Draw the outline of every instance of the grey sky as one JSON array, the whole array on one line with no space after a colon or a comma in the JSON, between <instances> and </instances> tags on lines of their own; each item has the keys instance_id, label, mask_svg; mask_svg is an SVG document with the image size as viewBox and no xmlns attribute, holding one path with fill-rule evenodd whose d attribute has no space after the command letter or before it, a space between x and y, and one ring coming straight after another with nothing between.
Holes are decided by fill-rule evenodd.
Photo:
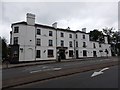
<instances>
[{"instance_id":1,"label":"grey sky","mask_svg":"<svg viewBox=\"0 0 120 90\"><path fill-rule=\"evenodd\" d=\"M70 30L80 30L84 27L86 27L88 33L90 30L97 29L102 30L102 28L107 27L114 27L117 31L118 25L118 3L116 2L6 2L2 3L2 23L4 24L0 25L0 28L2 28L0 31L1 35L7 38L9 43L9 33L11 30L11 26L10 28L11 23L22 21L25 21L26 19L26 13L32 13L36 15L36 23L45 24L45 25L49 25L51 26L53 22L58 22L58 27L61 28L67 28L68 26L72 29Z\"/></svg>"}]
</instances>

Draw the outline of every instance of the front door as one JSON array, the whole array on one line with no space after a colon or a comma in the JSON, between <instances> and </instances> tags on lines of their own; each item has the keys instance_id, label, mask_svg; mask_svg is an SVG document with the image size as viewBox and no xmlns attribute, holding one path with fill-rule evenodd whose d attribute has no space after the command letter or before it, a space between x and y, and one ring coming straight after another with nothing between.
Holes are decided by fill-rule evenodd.
<instances>
[{"instance_id":1,"label":"front door","mask_svg":"<svg viewBox=\"0 0 120 90\"><path fill-rule=\"evenodd\" d=\"M78 60L78 50L76 50L76 57Z\"/></svg>"},{"instance_id":2,"label":"front door","mask_svg":"<svg viewBox=\"0 0 120 90\"><path fill-rule=\"evenodd\" d=\"M96 51L93 51L93 57L94 57L98 56L96 55Z\"/></svg>"},{"instance_id":3,"label":"front door","mask_svg":"<svg viewBox=\"0 0 120 90\"><path fill-rule=\"evenodd\" d=\"M59 50L60 52L60 58L62 59L66 59L65 52L65 50Z\"/></svg>"},{"instance_id":4,"label":"front door","mask_svg":"<svg viewBox=\"0 0 120 90\"><path fill-rule=\"evenodd\" d=\"M87 51L85 50L83 50L83 56L87 57L85 56L87 56Z\"/></svg>"}]
</instances>

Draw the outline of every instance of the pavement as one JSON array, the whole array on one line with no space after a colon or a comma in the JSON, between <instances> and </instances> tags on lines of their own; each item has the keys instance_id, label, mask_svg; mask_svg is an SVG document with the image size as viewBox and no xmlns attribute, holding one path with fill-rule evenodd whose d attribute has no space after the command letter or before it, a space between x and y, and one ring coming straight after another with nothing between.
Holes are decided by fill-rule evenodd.
<instances>
[{"instance_id":1,"label":"pavement","mask_svg":"<svg viewBox=\"0 0 120 90\"><path fill-rule=\"evenodd\" d=\"M3 70L3 76L4 74L3 81L3 89L6 89L12 87L21 85L35 82L39 81L46 80L53 78L62 77L60 76L65 76L77 73L84 72L91 70L93 70L106 67L109 66L118 65L118 59L116 58L112 58L108 59L94 60L89 61L89 59L87 63L87 61L83 61L81 64L81 61L72 62L60 63L52 64L48 64L52 66L52 68L46 67L43 65L34 66L33 68L33 66L27 67L15 68L7 69ZM20 75L22 76L19 76Z\"/></svg>"},{"instance_id":2,"label":"pavement","mask_svg":"<svg viewBox=\"0 0 120 90\"><path fill-rule=\"evenodd\" d=\"M46 64L59 63L69 62L80 61L94 60L96 59L99 60L100 59L113 58L119 58L117 57L100 57L98 58L87 58L75 59L61 60L61 62L57 62L56 60L45 60L37 62L21 63L17 64L4 64L1 66L0 64L0 68L5 69L15 68L22 67L30 66L39 65Z\"/></svg>"},{"instance_id":3,"label":"pavement","mask_svg":"<svg viewBox=\"0 0 120 90\"><path fill-rule=\"evenodd\" d=\"M55 78L47 80L37 82L33 83L31 83L19 86L13 87L16 88L22 88L20 89L25 88L118 88L118 70L119 70L118 67L119 66L110 66L112 67L107 67L108 69L104 71L103 72L103 73L93 77L90 76L95 72L97 72L104 68L99 69L95 70L93 70L85 72L74 74L68 76L58 77L60 78Z\"/></svg>"}]
</instances>

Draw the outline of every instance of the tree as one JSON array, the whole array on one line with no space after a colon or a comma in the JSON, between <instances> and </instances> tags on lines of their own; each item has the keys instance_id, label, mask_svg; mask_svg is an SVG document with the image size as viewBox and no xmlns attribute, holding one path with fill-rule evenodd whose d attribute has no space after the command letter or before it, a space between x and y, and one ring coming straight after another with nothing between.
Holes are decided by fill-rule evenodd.
<instances>
[{"instance_id":1,"label":"tree","mask_svg":"<svg viewBox=\"0 0 120 90\"><path fill-rule=\"evenodd\" d=\"M104 41L104 36L102 32L103 31L99 31L96 29L92 30L94 31L90 31L90 40L93 41L100 41L98 42L103 43Z\"/></svg>"},{"instance_id":2,"label":"tree","mask_svg":"<svg viewBox=\"0 0 120 90\"><path fill-rule=\"evenodd\" d=\"M115 45L115 51L119 56L120 54L120 32L116 31L117 32L114 32L113 36L111 37L113 37L112 41Z\"/></svg>"},{"instance_id":3,"label":"tree","mask_svg":"<svg viewBox=\"0 0 120 90\"><path fill-rule=\"evenodd\" d=\"M115 54L120 55L120 32L116 31L117 32L112 31L114 30L113 26L112 28L105 27L107 28L103 28L103 32L108 36L108 43L111 44L111 49L113 57Z\"/></svg>"},{"instance_id":4,"label":"tree","mask_svg":"<svg viewBox=\"0 0 120 90\"><path fill-rule=\"evenodd\" d=\"M112 43L112 38L113 40L112 36L114 32L113 33L114 28L113 27L111 28L105 27L107 28L103 28L103 32L107 35L108 39L108 42L109 44Z\"/></svg>"},{"instance_id":5,"label":"tree","mask_svg":"<svg viewBox=\"0 0 120 90\"><path fill-rule=\"evenodd\" d=\"M3 37L2 40L2 59L3 59L7 58L8 52L7 40Z\"/></svg>"}]
</instances>

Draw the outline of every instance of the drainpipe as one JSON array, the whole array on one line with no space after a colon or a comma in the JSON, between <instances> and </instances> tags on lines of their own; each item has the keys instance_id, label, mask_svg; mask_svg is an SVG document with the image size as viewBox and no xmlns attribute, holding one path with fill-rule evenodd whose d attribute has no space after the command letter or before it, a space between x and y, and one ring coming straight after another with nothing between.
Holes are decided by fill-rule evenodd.
<instances>
[{"instance_id":1,"label":"drainpipe","mask_svg":"<svg viewBox=\"0 0 120 90\"><path fill-rule=\"evenodd\" d=\"M36 61L36 26L35 28L35 63Z\"/></svg>"},{"instance_id":2,"label":"drainpipe","mask_svg":"<svg viewBox=\"0 0 120 90\"><path fill-rule=\"evenodd\" d=\"M57 49L57 28L56 31L56 61L58 61Z\"/></svg>"},{"instance_id":3,"label":"drainpipe","mask_svg":"<svg viewBox=\"0 0 120 90\"><path fill-rule=\"evenodd\" d=\"M76 45L75 47L76 43L75 45L76 41L75 39L74 42L74 60L76 57Z\"/></svg>"}]
</instances>

